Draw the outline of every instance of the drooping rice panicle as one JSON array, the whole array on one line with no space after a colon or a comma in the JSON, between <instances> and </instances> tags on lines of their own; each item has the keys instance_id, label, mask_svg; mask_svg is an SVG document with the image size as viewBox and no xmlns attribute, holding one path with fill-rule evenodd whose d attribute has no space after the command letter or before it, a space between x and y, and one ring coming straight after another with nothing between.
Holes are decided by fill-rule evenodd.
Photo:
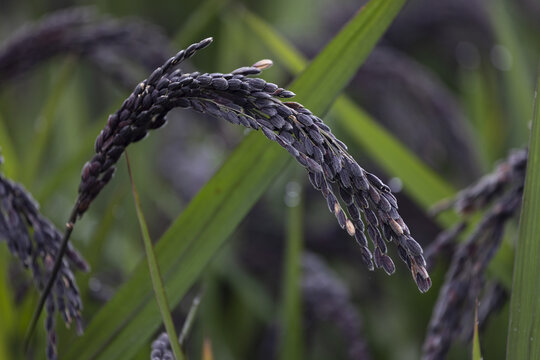
<instances>
[{"instance_id":1,"label":"drooping rice panicle","mask_svg":"<svg viewBox=\"0 0 540 360\"><path fill-rule=\"evenodd\" d=\"M521 207L528 154L527 149L512 151L508 157L497 165L495 171L485 176L469 187L459 192L455 198L447 202L439 210L453 206L457 212L465 215L482 210L487 209L486 213L465 242L460 244L453 242L466 228L465 222L440 234L439 238L426 251L429 263L433 263L435 257L444 248L453 248L452 261L443 286L439 294L423 346L423 360L439 359L445 356L451 345L461 334L472 335L472 315L476 300L485 287L485 273L487 266L500 246L501 240L509 220L515 217ZM481 318L485 321L491 311L499 307L504 298L502 291L495 291L493 299L481 308Z\"/></svg>"},{"instance_id":2,"label":"drooping rice panicle","mask_svg":"<svg viewBox=\"0 0 540 360\"><path fill-rule=\"evenodd\" d=\"M22 265L31 271L34 282L39 291L43 291L45 283L50 276L54 259L58 256L62 235L56 227L39 212L38 204L20 184L12 182L0 174L0 241L6 241L9 249L13 256L17 257ZM67 248L66 255L60 266L59 272L51 291L46 298L46 313L45 326L47 333L47 359L56 359L56 345L55 318L57 313L61 314L67 327L72 323L76 324L78 332L82 334L82 321L81 317L82 303L76 281L71 268L72 266L83 271L89 271L89 265L70 243Z\"/></svg>"},{"instance_id":3,"label":"drooping rice panicle","mask_svg":"<svg viewBox=\"0 0 540 360\"><path fill-rule=\"evenodd\" d=\"M370 270L381 268L390 275L395 271L395 265L387 253L386 243L392 241L396 243L399 256L407 265L420 291L425 292L431 287L431 280L428 274L422 248L411 235L409 229L398 212L397 200L389 188L376 176L362 169L347 151L346 145L334 136L327 125L299 103L280 100L293 97L293 93L263 79L249 76L258 75L273 63L269 60L262 60L251 66L239 68L229 73L184 73L177 66L211 43L212 39L208 38L181 51L155 70L148 78L138 84L116 113L109 116L107 123L95 141L95 155L83 166L77 199L67 224L60 253L68 242L75 223L85 212L104 186L111 180L115 170L115 165L128 145L141 140L152 130L164 126L167 113L174 108L187 108L256 130L261 130L264 135L284 148L307 170L311 184L322 193L327 202L329 209L336 217L340 226L359 243L362 260ZM370 237L374 250L370 250L364 229ZM44 301L42 296L36 315L41 311ZM52 277L46 286L45 294L52 283ZM362 219L363 213L366 225Z\"/></svg>"},{"instance_id":4,"label":"drooping rice panicle","mask_svg":"<svg viewBox=\"0 0 540 360\"><path fill-rule=\"evenodd\" d=\"M176 66L210 43L212 39L206 39L181 51L152 73L149 78L139 84L117 112L109 117L107 124L95 141L95 156L84 165L75 212L78 217L84 214L92 201L113 176L115 165L127 146L144 138L150 130L164 126L167 113L174 108L188 108L256 130L261 130L266 137L282 146L308 171L310 181L324 196L330 210L336 217L340 226L356 239L361 248L361 257L371 271L374 267L381 268L391 275L396 269L387 253L386 241L395 241L400 256L410 269L420 291L425 292L431 285L420 245L411 237L410 232L398 212L396 199L388 187L377 177L361 168L347 151L347 147L332 134L329 127L299 103L279 100L295 96L290 92L260 78L251 78L272 64L269 60L263 60L249 67L242 67L227 74L215 73L184 73ZM369 250L364 229L372 240L374 251ZM365 218L365 226L360 214Z\"/></svg>"}]
</instances>

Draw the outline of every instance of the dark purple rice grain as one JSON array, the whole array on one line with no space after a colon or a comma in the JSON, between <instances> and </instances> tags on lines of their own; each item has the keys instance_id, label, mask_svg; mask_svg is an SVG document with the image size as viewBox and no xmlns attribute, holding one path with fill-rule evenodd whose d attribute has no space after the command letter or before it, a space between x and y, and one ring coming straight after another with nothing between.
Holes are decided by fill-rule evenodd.
<instances>
[{"instance_id":1,"label":"dark purple rice grain","mask_svg":"<svg viewBox=\"0 0 540 360\"><path fill-rule=\"evenodd\" d=\"M156 340L152 342L151 347L151 351L150 360L174 360L174 358L167 333L161 333Z\"/></svg>"}]
</instances>

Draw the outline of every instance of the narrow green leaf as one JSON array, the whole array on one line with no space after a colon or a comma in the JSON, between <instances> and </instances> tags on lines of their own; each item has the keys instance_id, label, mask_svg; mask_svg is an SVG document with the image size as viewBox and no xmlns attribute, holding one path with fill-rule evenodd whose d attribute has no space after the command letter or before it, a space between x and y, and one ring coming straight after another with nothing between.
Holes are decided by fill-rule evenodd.
<instances>
[{"instance_id":1,"label":"narrow green leaf","mask_svg":"<svg viewBox=\"0 0 540 360\"><path fill-rule=\"evenodd\" d=\"M45 201L56 192L59 188L63 186L72 175L80 170L81 164L85 162L93 150L93 143L97 134L102 130L103 124L99 121L92 121L92 123L85 128L82 135L81 144L77 150L70 154L67 160L59 166L51 170L40 179L37 191L34 192L36 198L40 203ZM118 102L100 117L100 119L107 118L108 114L114 112L122 103Z\"/></svg>"},{"instance_id":2,"label":"narrow green leaf","mask_svg":"<svg viewBox=\"0 0 540 360\"><path fill-rule=\"evenodd\" d=\"M493 71L484 67L474 70L466 69L462 70L460 76L460 91L462 94L462 101L468 117L474 127L475 149L482 161L482 172L486 173L491 170L492 164L497 160L505 156L507 150L507 146L505 142L505 122L501 105L497 97L498 89Z\"/></svg>"},{"instance_id":3,"label":"narrow green leaf","mask_svg":"<svg viewBox=\"0 0 540 360\"><path fill-rule=\"evenodd\" d=\"M540 109L538 95L538 90L540 86L540 77L539 75L535 96L532 128L529 145L529 152L522 208L519 226L519 233L514 265L513 283L510 307L510 320L508 330L507 359L540 359L540 276L540 226L540 169Z\"/></svg>"},{"instance_id":4,"label":"narrow green leaf","mask_svg":"<svg viewBox=\"0 0 540 360\"><path fill-rule=\"evenodd\" d=\"M157 304L159 308L164 325L168 334L169 340L175 359L179 360L183 360L184 356L180 348L177 335L171 315L164 287L160 271L153 248L146 221L142 209L139 197L133 177L129 160L127 151L125 155L128 173L131 184L137 217L140 227L141 234L143 239L149 271Z\"/></svg>"},{"instance_id":5,"label":"narrow green leaf","mask_svg":"<svg viewBox=\"0 0 540 360\"><path fill-rule=\"evenodd\" d=\"M473 339L472 356L472 360L482 360L481 350L480 345L479 337L478 324L478 301L476 301L475 313L474 322L474 332Z\"/></svg>"},{"instance_id":6,"label":"narrow green leaf","mask_svg":"<svg viewBox=\"0 0 540 360\"><path fill-rule=\"evenodd\" d=\"M300 76L294 85L299 88L313 90L309 93L297 94L295 100L303 104L308 97L313 104L317 104L317 108L311 110L322 116L321 109L329 110L331 105L365 60L377 42L404 4L406 0L377 0L368 2L361 10L342 30L339 35L339 41L332 41L324 50L325 56L317 56L303 72L309 71L309 76ZM321 88L325 90L320 92Z\"/></svg>"},{"instance_id":7,"label":"narrow green leaf","mask_svg":"<svg viewBox=\"0 0 540 360\"><path fill-rule=\"evenodd\" d=\"M28 151L24 160L24 167L21 168L24 170L24 182L30 185L34 180L40 166L44 151L50 136L54 123L56 111L62 98L63 93L67 87L70 78L74 68L75 62L75 58L68 58L61 67L60 72L55 81L42 113L38 117L36 124L35 132L29 142L32 146L28 147Z\"/></svg>"},{"instance_id":8,"label":"narrow green leaf","mask_svg":"<svg viewBox=\"0 0 540 360\"><path fill-rule=\"evenodd\" d=\"M245 22L252 31L279 60L279 63L286 67L291 73L298 74L307 66L307 61L303 55L286 39L278 33L277 33L275 29L259 17L247 10L245 10L240 15L241 19ZM235 21L233 18L231 21Z\"/></svg>"},{"instance_id":9,"label":"narrow green leaf","mask_svg":"<svg viewBox=\"0 0 540 360\"><path fill-rule=\"evenodd\" d=\"M224 7L228 4L229 0L206 0L200 4L196 10L190 14L187 20L176 33L173 39L172 43L180 46L183 44L195 42L197 37L202 31L216 16ZM208 36L199 36L203 38Z\"/></svg>"},{"instance_id":10,"label":"narrow green leaf","mask_svg":"<svg viewBox=\"0 0 540 360\"><path fill-rule=\"evenodd\" d=\"M223 166L197 195L160 240L155 250L165 283L169 303L175 306L198 277L206 265L258 199L291 160L287 153L276 145L270 143L259 132L248 135ZM77 339L64 358L91 359L130 359L157 328L160 322L159 310L153 300L150 282L144 264L139 264L130 279L93 319L86 331L85 336ZM333 59L329 61L315 61L290 88L297 93L297 99L318 115L327 111L331 103L328 99L321 101L320 93L333 100L360 64L357 57L364 59L370 50L371 46L358 46L358 43L373 43L382 35L383 29L379 23L389 24L397 12L392 5L382 6L397 2L394 0L371 1L346 28L351 30L356 22L362 24L361 29L354 32L352 38L349 30L339 34L330 43L339 43L344 48L349 46L357 50L356 56L336 56L336 46L332 45L329 51L325 50L317 57ZM301 79L305 77L315 77L334 84L328 89L324 83L314 88ZM367 22L365 17L375 15L365 9L377 9L377 23ZM378 31L372 32L365 30L373 25Z\"/></svg>"},{"instance_id":11,"label":"narrow green leaf","mask_svg":"<svg viewBox=\"0 0 540 360\"><path fill-rule=\"evenodd\" d=\"M4 123L4 120L0 114L0 155L4 157L4 162L1 166L4 174L9 178L13 179L17 179L17 167L18 161L13 144Z\"/></svg>"},{"instance_id":12,"label":"narrow green leaf","mask_svg":"<svg viewBox=\"0 0 540 360\"><path fill-rule=\"evenodd\" d=\"M501 69L506 91L504 95L505 100L508 101L508 110L506 123L512 145L522 146L527 138L527 126L531 116L532 91L534 87L531 74L532 69L526 61L525 54L524 44L517 31L517 27L511 16L514 4L510 1L496 0L491 3L488 7L491 23L494 30L498 43L491 50L491 58L495 60L495 64L500 63L497 67Z\"/></svg>"},{"instance_id":13,"label":"narrow green leaf","mask_svg":"<svg viewBox=\"0 0 540 360\"><path fill-rule=\"evenodd\" d=\"M10 333L14 330L14 325L13 327L16 311L17 311L10 296L11 290L8 281L7 269L9 264L9 259L6 247L2 246L0 249L0 312L2 315L2 324L0 327L0 359L10 359L8 341Z\"/></svg>"},{"instance_id":14,"label":"narrow green leaf","mask_svg":"<svg viewBox=\"0 0 540 360\"><path fill-rule=\"evenodd\" d=\"M271 295L265 287L254 277L245 270L240 267L235 261L220 261L216 266L215 261L212 265L216 267L216 272L231 286L232 290L246 306L253 315L263 322L269 325L274 322L275 307Z\"/></svg>"},{"instance_id":15,"label":"narrow green leaf","mask_svg":"<svg viewBox=\"0 0 540 360\"><path fill-rule=\"evenodd\" d=\"M283 286L282 307L283 311L281 325L282 323L282 330L280 360L290 360L303 359L302 319L301 280L301 261L303 237L303 225L302 223L303 213L301 187L297 182L292 182L287 185L287 203L289 207L287 228L288 227L285 250L283 278L282 281Z\"/></svg>"}]
</instances>

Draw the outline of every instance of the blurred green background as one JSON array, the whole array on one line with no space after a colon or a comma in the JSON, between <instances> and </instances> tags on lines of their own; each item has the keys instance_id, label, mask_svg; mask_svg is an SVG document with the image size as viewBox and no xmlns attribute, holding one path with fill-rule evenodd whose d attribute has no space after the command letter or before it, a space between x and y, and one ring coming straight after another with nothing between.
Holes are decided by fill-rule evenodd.
<instances>
[{"instance_id":1,"label":"blurred green background","mask_svg":"<svg viewBox=\"0 0 540 360\"><path fill-rule=\"evenodd\" d=\"M310 186L304 173L295 163L280 175L209 264L198 281L172 313L179 330L194 296L202 293L202 302L185 350L189 358L200 359L203 340L209 338L215 359L266 359L302 357L308 359L355 359L365 345L373 359L418 359L431 312L448 265L443 259L432 272L433 288L421 296L404 265L396 261L397 271L391 278L379 271L366 271L355 243L340 229L321 196ZM535 40L540 26L540 6L532 1L409 0L345 91L352 99L456 190L478 178L511 148L525 146L531 114L534 77L540 44ZM120 60L107 63L94 52L67 52L55 56L14 77L0 78L0 144L5 161L1 171L27 188L40 203L42 212L61 228L75 199L82 164L92 155L93 142L111 112L115 111L137 83L148 76L152 67L129 54L146 51L142 48L104 48L100 56L116 51ZM62 8L94 4L97 21L140 21L152 24L150 32L139 34L145 42L154 43L156 65L191 43L212 35L214 44L182 67L203 72L226 72L264 58L273 58L274 66L261 77L285 87L302 67L293 55L282 49L279 35L308 59L313 58L359 9L358 1L186 1L99 1L95 2L45 1L23 2L0 0L0 44L5 44L17 31ZM245 136L244 129L185 110L173 110L167 126L129 149L134 175L153 239L158 239ZM116 176L79 224L72 240L93 267L90 273L77 276L85 308L83 315L87 324L127 279L144 256L124 161L120 161ZM16 358L37 297L30 278L10 256L5 246L0 246L0 358ZM390 165L385 165L344 126L333 126L336 113L331 111L325 118L362 166L384 179L397 194L402 215L417 240L426 247L441 229L441 224L427 215L425 201L407 191L408 183L390 171L395 154L382 148L377 151ZM504 358L508 313L506 306L483 327L480 336L485 359ZM303 276L298 288L303 300L300 307L287 308L286 244L296 237L302 252ZM59 353L65 353L76 335L59 323ZM470 355L470 343L458 343L450 350L449 359L462 359ZM44 333L40 333L28 358L43 359ZM282 333L289 325L303 336L284 347ZM137 359L149 359L150 341L138 349ZM512 263L505 263L497 276L511 275ZM115 66L127 72L124 77L114 76ZM512 259L511 249L505 248L501 257ZM291 312L302 324L289 324ZM284 355L283 348L293 347L293 354Z\"/></svg>"}]
</instances>

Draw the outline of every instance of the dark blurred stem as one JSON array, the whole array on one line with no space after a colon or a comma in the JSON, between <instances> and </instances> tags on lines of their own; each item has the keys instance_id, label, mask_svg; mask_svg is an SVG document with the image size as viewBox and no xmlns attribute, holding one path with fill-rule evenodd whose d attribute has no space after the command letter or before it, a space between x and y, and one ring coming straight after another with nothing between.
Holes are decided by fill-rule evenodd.
<instances>
[{"instance_id":1,"label":"dark blurred stem","mask_svg":"<svg viewBox=\"0 0 540 360\"><path fill-rule=\"evenodd\" d=\"M54 264L51 274L37 305L33 315L24 340L24 347L25 351L28 350L28 346L32 335L34 331L48 296L51 290L61 266L63 257L67 249L70 236L77 218L78 202L77 202L72 210L69 220L66 224L66 228L59 251Z\"/></svg>"},{"instance_id":2,"label":"dark blurred stem","mask_svg":"<svg viewBox=\"0 0 540 360\"><path fill-rule=\"evenodd\" d=\"M283 309L282 320L282 329L279 359L283 360L302 359L303 357L302 319L301 288L301 258L303 242L303 230L302 226L303 210L302 190L301 185L297 184L298 189L287 191L286 197L292 202L288 204L289 208L287 237L285 247L285 252L283 274L283 292L282 305Z\"/></svg>"}]
</instances>

